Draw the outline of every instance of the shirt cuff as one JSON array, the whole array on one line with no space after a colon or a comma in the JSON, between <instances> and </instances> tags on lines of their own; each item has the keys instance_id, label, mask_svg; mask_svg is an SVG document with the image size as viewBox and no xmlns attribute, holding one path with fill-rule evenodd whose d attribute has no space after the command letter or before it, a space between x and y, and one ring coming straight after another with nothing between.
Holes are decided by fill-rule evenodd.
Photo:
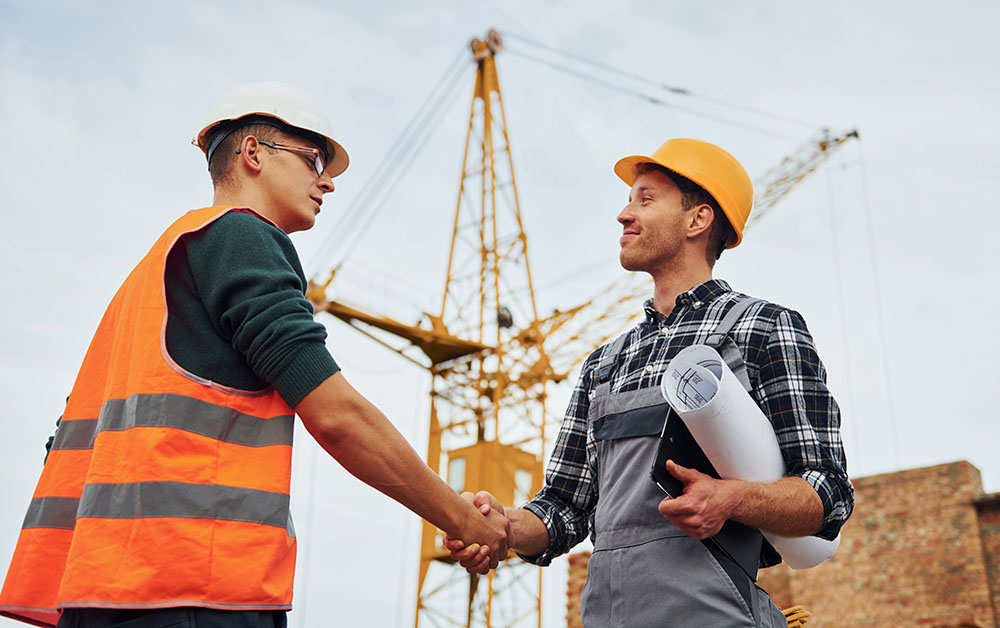
<instances>
[{"instance_id":1,"label":"shirt cuff","mask_svg":"<svg viewBox=\"0 0 1000 628\"><path fill-rule=\"evenodd\" d=\"M295 356L284 365L280 372L275 373L271 383L288 405L293 408L309 393L329 377L341 369L330 354L324 343L320 342L304 343L296 349Z\"/></svg>"},{"instance_id":2,"label":"shirt cuff","mask_svg":"<svg viewBox=\"0 0 1000 628\"><path fill-rule=\"evenodd\" d=\"M552 512L553 506L545 502L536 499L526 503L521 507L536 515L541 520L548 530L550 542L545 551L533 556L516 553L519 557L527 562L540 566L548 566L552 560L565 552L562 547L565 543L565 531L560 531L559 526L561 521L559 517Z\"/></svg>"},{"instance_id":3,"label":"shirt cuff","mask_svg":"<svg viewBox=\"0 0 1000 628\"><path fill-rule=\"evenodd\" d=\"M823 506L823 526L813 535L828 540L833 540L838 535L843 524L849 515L837 483L830 478L827 473L815 469L805 471L799 475L812 486L819 496Z\"/></svg>"}]
</instances>

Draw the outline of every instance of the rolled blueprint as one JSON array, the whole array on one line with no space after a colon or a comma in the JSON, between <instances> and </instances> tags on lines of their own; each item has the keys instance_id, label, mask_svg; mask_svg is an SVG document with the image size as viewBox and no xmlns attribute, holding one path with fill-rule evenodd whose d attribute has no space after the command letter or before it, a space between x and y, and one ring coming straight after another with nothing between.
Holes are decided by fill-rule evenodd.
<instances>
[{"instance_id":1,"label":"rolled blueprint","mask_svg":"<svg viewBox=\"0 0 1000 628\"><path fill-rule=\"evenodd\" d=\"M683 422L722 478L761 482L774 482L785 476L786 469L771 423L715 350L707 345L693 345L678 353L669 363L661 381L661 393ZM815 536L790 538L763 531L764 536L792 569L806 569L817 565L833 555L840 543L840 537L830 541Z\"/></svg>"}]
</instances>

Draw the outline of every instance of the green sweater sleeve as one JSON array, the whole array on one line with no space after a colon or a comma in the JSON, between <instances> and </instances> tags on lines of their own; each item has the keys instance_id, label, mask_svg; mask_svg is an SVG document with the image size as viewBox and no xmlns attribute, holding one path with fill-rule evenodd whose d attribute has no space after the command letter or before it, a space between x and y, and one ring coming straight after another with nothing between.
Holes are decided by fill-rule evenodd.
<instances>
[{"instance_id":1,"label":"green sweater sleeve","mask_svg":"<svg viewBox=\"0 0 1000 628\"><path fill-rule=\"evenodd\" d=\"M172 252L167 267L168 324L167 329L167 349L181 366L197 375L227 386L244 389L253 388L254 378L273 386L286 402L292 407L339 368L325 346L326 329L314 319L312 306L304 297L307 283L292 242L284 232L247 211L231 211L200 231L183 237Z\"/></svg>"}]
</instances>

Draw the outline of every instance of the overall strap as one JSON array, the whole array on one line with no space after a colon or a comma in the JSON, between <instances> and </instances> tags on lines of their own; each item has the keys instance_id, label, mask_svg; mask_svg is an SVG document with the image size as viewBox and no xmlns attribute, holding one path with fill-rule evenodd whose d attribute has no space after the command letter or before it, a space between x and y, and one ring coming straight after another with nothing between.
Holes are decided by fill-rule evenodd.
<instances>
[{"instance_id":1,"label":"overall strap","mask_svg":"<svg viewBox=\"0 0 1000 628\"><path fill-rule=\"evenodd\" d=\"M705 543L708 548L736 583L737 573L731 572L733 565L737 565L752 581L756 581L763 548L767 544L759 530L731 521L727 521L720 532L713 538L717 543ZM715 331L706 339L705 344L715 348L748 393L752 391L744 359L735 342L729 333L749 307L764 300L756 298L745 297L736 301L721 321ZM744 599L750 599L744 592Z\"/></svg>"},{"instance_id":2,"label":"overall strap","mask_svg":"<svg viewBox=\"0 0 1000 628\"><path fill-rule=\"evenodd\" d=\"M600 361L597 372L599 385L608 384L610 380L611 375L615 368L618 357L626 341L630 331L627 331L615 339Z\"/></svg>"},{"instance_id":3,"label":"overall strap","mask_svg":"<svg viewBox=\"0 0 1000 628\"><path fill-rule=\"evenodd\" d=\"M730 337L729 333L741 317L750 306L763 300L758 298L746 297L736 302L726 314L715 331L706 339L705 344L717 350L743 387L749 392L751 388L744 360L734 340Z\"/></svg>"}]
</instances>

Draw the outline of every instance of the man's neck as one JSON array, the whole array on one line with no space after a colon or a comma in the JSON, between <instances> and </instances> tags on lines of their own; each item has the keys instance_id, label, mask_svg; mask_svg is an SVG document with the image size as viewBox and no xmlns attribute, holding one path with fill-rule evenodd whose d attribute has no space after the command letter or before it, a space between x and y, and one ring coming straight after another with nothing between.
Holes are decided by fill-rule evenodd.
<instances>
[{"instance_id":1,"label":"man's neck","mask_svg":"<svg viewBox=\"0 0 1000 628\"><path fill-rule=\"evenodd\" d=\"M217 188L214 193L213 202L213 206L252 207L254 203L244 197L247 195L232 190Z\"/></svg>"},{"instance_id":2,"label":"man's neck","mask_svg":"<svg viewBox=\"0 0 1000 628\"><path fill-rule=\"evenodd\" d=\"M267 215L266 209L267 205L260 198L244 189L235 190L227 188L216 188L214 193L213 206L242 207L247 207L252 209L259 214L273 221L271 217Z\"/></svg>"},{"instance_id":3,"label":"man's neck","mask_svg":"<svg viewBox=\"0 0 1000 628\"><path fill-rule=\"evenodd\" d=\"M654 283L653 308L665 315L669 315L675 306L677 297L694 287L704 282L712 279L712 267L700 264L690 267L667 269L657 273L651 273Z\"/></svg>"}]
</instances>

